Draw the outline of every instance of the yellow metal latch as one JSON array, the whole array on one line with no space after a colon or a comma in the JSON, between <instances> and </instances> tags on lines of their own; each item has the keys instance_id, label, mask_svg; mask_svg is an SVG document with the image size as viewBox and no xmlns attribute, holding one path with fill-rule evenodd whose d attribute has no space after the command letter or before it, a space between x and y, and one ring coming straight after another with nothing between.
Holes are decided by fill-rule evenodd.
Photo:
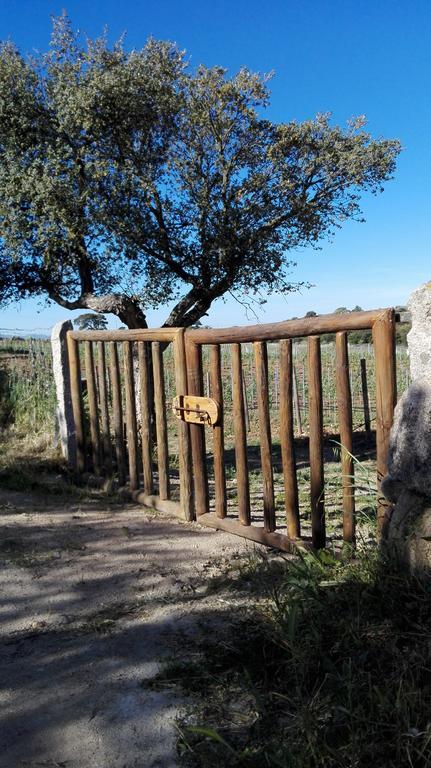
<instances>
[{"instance_id":1,"label":"yellow metal latch","mask_svg":"<svg viewBox=\"0 0 431 768\"><path fill-rule=\"evenodd\" d=\"M180 395L174 397L172 405L173 412L178 419L189 423L213 426L217 425L220 417L220 408L218 403L210 398L191 395Z\"/></svg>"}]
</instances>

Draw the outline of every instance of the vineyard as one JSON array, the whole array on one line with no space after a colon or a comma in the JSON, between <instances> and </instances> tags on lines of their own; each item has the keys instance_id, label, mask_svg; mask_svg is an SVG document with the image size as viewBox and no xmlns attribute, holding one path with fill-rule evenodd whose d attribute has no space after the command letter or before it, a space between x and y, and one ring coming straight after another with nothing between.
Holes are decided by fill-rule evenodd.
<instances>
[{"instance_id":1,"label":"vineyard","mask_svg":"<svg viewBox=\"0 0 431 768\"><path fill-rule=\"evenodd\" d=\"M53 429L55 424L56 399L52 368L51 344L47 339L34 339L0 338L0 423L4 426L12 423L19 427L31 426L38 430ZM350 377L354 430L372 430L375 417L375 399L374 356L371 344L353 344L349 346ZM293 346L294 362L294 402L295 432L299 436L308 432L308 398L307 347L306 343L299 342ZM328 433L337 429L337 406L335 382L335 345L331 343L322 344L322 378L324 409L324 426ZM244 396L248 431L251 441L258 433L255 371L252 344L243 344L242 351ZM268 364L270 405L276 428L279 403L280 379L277 345L268 345ZM229 349L225 346L222 350L222 374L225 411L228 415L232 405L231 361ZM409 372L407 350L405 346L397 346L397 379L398 393L402 394L409 384ZM168 409L175 395L175 380L172 350L169 346L164 353L165 388ZM209 354L206 348L203 357L205 395L210 396L209 371ZM229 425L231 421L226 418L226 436L229 440ZM85 379L85 363L82 359L82 371Z\"/></svg>"},{"instance_id":2,"label":"vineyard","mask_svg":"<svg viewBox=\"0 0 431 768\"><path fill-rule=\"evenodd\" d=\"M56 422L56 402L50 341L43 339L0 339L1 424L18 431L44 434L49 445L58 445L58 428ZM375 501L375 450L373 437L375 425L375 372L373 347L367 344L351 344L349 350L353 424L355 432L356 475L355 492L358 520L362 512L368 515ZM323 418L325 437L325 499L328 522L339 528L342 487L339 457L338 417L335 378L335 344L328 342L322 345ZM309 476L308 453L309 405L307 344L299 341L293 345L293 405L302 529L307 530L309 523L309 502L308 498ZM243 384L250 478L250 496L255 519L259 518L262 497L259 444L259 427L256 390L255 361L251 344L242 344ZM279 405L280 391L280 368L277 344L268 344L268 385L274 465L274 484L277 520L281 523L284 512L284 498L281 466ZM237 502L232 401L232 369L229 346L224 346L221 351L224 406L226 483L229 514L234 511ZM179 490L176 470L178 465L178 423L171 411L171 403L176 393L173 351L168 345L163 356L168 430L169 460L173 498L177 498ZM397 349L397 376L398 394L402 393L409 383L407 348L400 345ZM208 347L203 348L204 394L211 396ZM213 450L211 430L206 430L206 442L210 487L213 482L212 454ZM86 379L85 358L81 355L81 375ZM123 370L122 351L119 347L120 370ZM112 399L108 390L111 416ZM89 404L84 396L85 411ZM124 379L121 383L124 394Z\"/></svg>"}]
</instances>

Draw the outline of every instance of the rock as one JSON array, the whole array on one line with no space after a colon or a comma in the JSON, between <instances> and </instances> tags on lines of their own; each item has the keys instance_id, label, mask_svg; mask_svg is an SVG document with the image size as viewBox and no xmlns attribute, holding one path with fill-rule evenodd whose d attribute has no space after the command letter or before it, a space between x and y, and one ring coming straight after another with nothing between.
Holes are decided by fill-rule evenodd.
<instances>
[{"instance_id":1,"label":"rock","mask_svg":"<svg viewBox=\"0 0 431 768\"><path fill-rule=\"evenodd\" d=\"M395 409L393 426L391 432L388 459L388 475L382 480L382 490L385 495L395 506L388 516L383 533L385 541L384 545L390 554L413 570L422 571L431 570L431 489L431 378L422 378L414 381L400 399Z\"/></svg>"},{"instance_id":2,"label":"rock","mask_svg":"<svg viewBox=\"0 0 431 768\"><path fill-rule=\"evenodd\" d=\"M410 361L410 367L411 375L413 380L424 377L431 379L431 281L414 291L411 295L408 302L408 308L411 314L412 328L407 337Z\"/></svg>"},{"instance_id":3,"label":"rock","mask_svg":"<svg viewBox=\"0 0 431 768\"><path fill-rule=\"evenodd\" d=\"M396 506L388 513L383 532L384 540L383 545L390 554L417 571L431 571L431 283L427 283L413 292L408 303L412 321L412 328L407 337L409 350L412 383L400 399L395 409L390 438L388 458L388 475L382 480L382 492Z\"/></svg>"},{"instance_id":4,"label":"rock","mask_svg":"<svg viewBox=\"0 0 431 768\"><path fill-rule=\"evenodd\" d=\"M431 572L431 500L425 499L419 494L404 490L399 497L390 517L384 546L390 555L409 567L411 571L422 573Z\"/></svg>"},{"instance_id":5,"label":"rock","mask_svg":"<svg viewBox=\"0 0 431 768\"><path fill-rule=\"evenodd\" d=\"M400 399L395 409L393 426L391 431L388 458L388 476L383 480L382 487L383 492L390 501L395 503L405 489L426 497L431 497L431 378L423 378L414 381Z\"/></svg>"}]
</instances>

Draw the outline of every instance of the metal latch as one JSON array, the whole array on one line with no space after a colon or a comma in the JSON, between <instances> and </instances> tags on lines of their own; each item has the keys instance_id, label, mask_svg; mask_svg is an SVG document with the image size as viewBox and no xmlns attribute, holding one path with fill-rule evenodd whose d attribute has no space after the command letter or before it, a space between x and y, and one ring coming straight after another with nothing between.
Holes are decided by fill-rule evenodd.
<instances>
[{"instance_id":1,"label":"metal latch","mask_svg":"<svg viewBox=\"0 0 431 768\"><path fill-rule=\"evenodd\" d=\"M189 423L213 426L217 425L220 417L220 408L218 403L210 398L191 395L179 395L174 397L172 405L173 412L178 419Z\"/></svg>"}]
</instances>

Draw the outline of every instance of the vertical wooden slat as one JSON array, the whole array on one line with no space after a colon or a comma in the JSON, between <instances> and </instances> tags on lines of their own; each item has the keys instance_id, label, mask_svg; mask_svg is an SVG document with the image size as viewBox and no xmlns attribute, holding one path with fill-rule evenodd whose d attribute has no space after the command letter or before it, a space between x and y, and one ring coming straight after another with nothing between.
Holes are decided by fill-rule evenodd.
<instances>
[{"instance_id":1,"label":"vertical wooden slat","mask_svg":"<svg viewBox=\"0 0 431 768\"><path fill-rule=\"evenodd\" d=\"M93 342L89 341L84 341L85 355L85 363L87 387L89 414L91 444L93 469L95 474L101 474L100 449L100 437L99 420L96 385L94 361L93 348Z\"/></svg>"},{"instance_id":2,"label":"vertical wooden slat","mask_svg":"<svg viewBox=\"0 0 431 768\"><path fill-rule=\"evenodd\" d=\"M309 375L309 448L310 470L310 491L312 534L312 543L315 548L321 548L325 546L326 538L324 508L324 475L323 452L323 414L320 341L319 337L310 336L308 343Z\"/></svg>"},{"instance_id":3,"label":"vertical wooden slat","mask_svg":"<svg viewBox=\"0 0 431 768\"><path fill-rule=\"evenodd\" d=\"M138 440L137 437L137 429L136 408L134 378L133 353L133 342L125 341L123 344L124 366L126 423L128 452L129 468L129 481L131 490L136 490L139 486Z\"/></svg>"},{"instance_id":4,"label":"vertical wooden slat","mask_svg":"<svg viewBox=\"0 0 431 768\"><path fill-rule=\"evenodd\" d=\"M376 386L376 432L377 466L378 503L377 516L377 531L379 536L382 534L390 505L381 492L380 484L382 479L387 473L387 462L390 430L393 422L393 414L396 402L395 314L393 310L385 310L374 324L372 332L375 356Z\"/></svg>"},{"instance_id":5,"label":"vertical wooden slat","mask_svg":"<svg viewBox=\"0 0 431 768\"><path fill-rule=\"evenodd\" d=\"M232 384L233 414L235 441L235 448L239 520L244 525L251 525L251 519L248 468L245 416L243 393L242 376L241 345L237 343L233 343L231 348L232 352Z\"/></svg>"},{"instance_id":6,"label":"vertical wooden slat","mask_svg":"<svg viewBox=\"0 0 431 768\"><path fill-rule=\"evenodd\" d=\"M370 413L369 398L368 389L367 374L366 359L361 358L360 362L361 380L362 397L363 401L364 419L364 426L368 438L371 434L371 426Z\"/></svg>"},{"instance_id":7,"label":"vertical wooden slat","mask_svg":"<svg viewBox=\"0 0 431 768\"><path fill-rule=\"evenodd\" d=\"M191 454L190 433L189 426L186 422L178 420L179 453L180 504L184 515L185 520L190 521L195 519L193 500L193 487ZM175 375L176 394L180 396L187 394L187 372L185 346L185 330L180 328L174 340L174 353Z\"/></svg>"},{"instance_id":8,"label":"vertical wooden slat","mask_svg":"<svg viewBox=\"0 0 431 768\"><path fill-rule=\"evenodd\" d=\"M100 341L97 344L98 353L97 358L98 373L99 391L101 418L101 439L103 450L103 462L105 471L109 477L112 473L112 450L111 445L108 400L107 389L107 380L105 346L104 342Z\"/></svg>"},{"instance_id":9,"label":"vertical wooden slat","mask_svg":"<svg viewBox=\"0 0 431 768\"><path fill-rule=\"evenodd\" d=\"M194 491L196 515L198 516L209 512L209 499L204 427L197 424L190 424L190 434L192 453L194 485ZM185 340L188 390L188 394L201 396L203 389L202 364L202 356L201 347L193 343L186 334Z\"/></svg>"},{"instance_id":10,"label":"vertical wooden slat","mask_svg":"<svg viewBox=\"0 0 431 768\"><path fill-rule=\"evenodd\" d=\"M343 537L344 541L353 543L355 538L355 509L354 486L354 466L352 453L353 449L352 402L349 372L348 341L347 332L337 332L336 337L336 385L341 451L342 479L343 507Z\"/></svg>"},{"instance_id":11,"label":"vertical wooden slat","mask_svg":"<svg viewBox=\"0 0 431 768\"><path fill-rule=\"evenodd\" d=\"M254 342L254 351L256 371L257 398L260 433L260 447L263 485L264 519L264 529L270 532L274 531L276 527L274 492L272 457L272 447L270 421L268 379L267 342Z\"/></svg>"},{"instance_id":12,"label":"vertical wooden slat","mask_svg":"<svg viewBox=\"0 0 431 768\"><path fill-rule=\"evenodd\" d=\"M293 386L292 341L288 339L280 342L280 436L285 496L285 502L288 536L297 539L300 535L300 524L296 467L294 436L293 403Z\"/></svg>"},{"instance_id":13,"label":"vertical wooden slat","mask_svg":"<svg viewBox=\"0 0 431 768\"><path fill-rule=\"evenodd\" d=\"M77 474L82 473L85 468L85 443L84 422L81 381L81 374L79 354L79 342L71 338L70 333L67 333L67 343L70 373L72 406L76 438L76 470Z\"/></svg>"},{"instance_id":14,"label":"vertical wooden slat","mask_svg":"<svg viewBox=\"0 0 431 768\"><path fill-rule=\"evenodd\" d=\"M167 420L163 365L163 354L160 342L152 342L152 353L154 384L154 396L156 419L157 453L159 484L159 495L160 499L165 500L170 498L169 480L168 449Z\"/></svg>"},{"instance_id":15,"label":"vertical wooden slat","mask_svg":"<svg viewBox=\"0 0 431 768\"><path fill-rule=\"evenodd\" d=\"M112 397L112 407L113 425L114 431L118 478L120 486L124 485L126 481L126 456L124 438L122 404L121 381L117 344L112 340L109 344L110 378Z\"/></svg>"},{"instance_id":16,"label":"vertical wooden slat","mask_svg":"<svg viewBox=\"0 0 431 768\"><path fill-rule=\"evenodd\" d=\"M150 347L148 342L138 342L139 377L140 389L141 445L143 472L143 482L144 492L150 496L153 492L152 457L152 434L151 421L152 405L151 388L149 372L149 359Z\"/></svg>"},{"instance_id":17,"label":"vertical wooden slat","mask_svg":"<svg viewBox=\"0 0 431 768\"><path fill-rule=\"evenodd\" d=\"M225 518L227 514L227 502L225 473L224 452L224 427L223 404L223 396L221 366L221 354L220 345L212 345L210 349L210 376L212 396L220 406L220 423L213 428L214 475L215 485L215 511L218 518Z\"/></svg>"}]
</instances>

